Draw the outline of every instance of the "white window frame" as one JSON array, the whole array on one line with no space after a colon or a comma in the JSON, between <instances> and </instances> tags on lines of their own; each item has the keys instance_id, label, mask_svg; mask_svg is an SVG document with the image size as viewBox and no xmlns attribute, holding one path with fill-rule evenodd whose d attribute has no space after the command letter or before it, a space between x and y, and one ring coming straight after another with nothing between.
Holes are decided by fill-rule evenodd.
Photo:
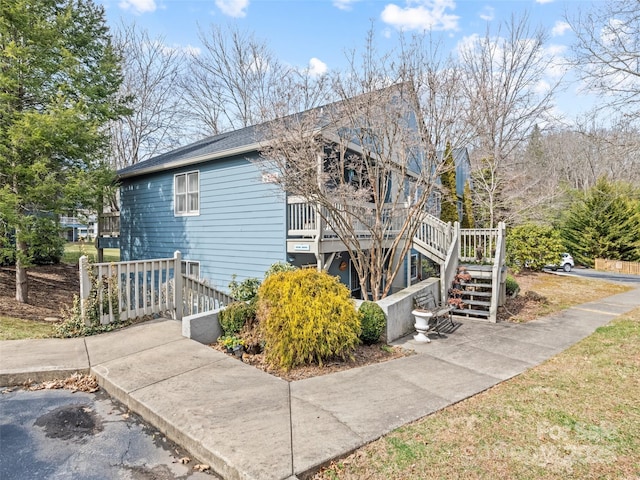
<instances>
[{"instance_id":1,"label":"white window frame","mask_svg":"<svg viewBox=\"0 0 640 480\"><path fill-rule=\"evenodd\" d=\"M409 271L410 269L410 279L415 281L418 277L419 271L419 258L418 254L414 253L413 252L410 256ZM414 270L415 267L415 272Z\"/></svg>"},{"instance_id":2,"label":"white window frame","mask_svg":"<svg viewBox=\"0 0 640 480\"><path fill-rule=\"evenodd\" d=\"M174 175L174 216L195 216L199 215L200 199L200 193L199 170L195 170ZM197 174L197 190L193 191L189 191L189 175ZM189 209L189 203L190 195L194 194L197 194L197 209ZM185 192L178 192L178 179L184 176L185 186ZM178 196L184 196L184 211L179 211L178 208L179 201L178 200Z\"/></svg>"},{"instance_id":3,"label":"white window frame","mask_svg":"<svg viewBox=\"0 0 640 480\"><path fill-rule=\"evenodd\" d=\"M198 261L183 260L181 263L181 272L182 274L194 279L199 280L200 276L200 262ZM192 267L197 267L197 274L194 275L192 271Z\"/></svg>"}]
</instances>

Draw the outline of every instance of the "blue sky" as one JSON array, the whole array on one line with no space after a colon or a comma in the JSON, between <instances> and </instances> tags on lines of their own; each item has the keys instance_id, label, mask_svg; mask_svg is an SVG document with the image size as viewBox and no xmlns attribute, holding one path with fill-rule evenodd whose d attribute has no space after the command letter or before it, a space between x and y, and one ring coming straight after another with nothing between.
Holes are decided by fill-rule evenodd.
<instances>
[{"instance_id":1,"label":"blue sky","mask_svg":"<svg viewBox=\"0 0 640 480\"><path fill-rule=\"evenodd\" d=\"M266 41L280 61L299 68L311 68L319 73L345 66L345 49L360 48L373 21L374 29L381 48L392 47L397 40L399 31L414 32L429 29L442 37L447 48L454 49L458 43L475 34L483 35L489 22L495 24L528 11L532 26L540 25L549 30L549 52L562 61L572 40L571 31L564 20L565 13L572 15L590 6L590 2L577 0L495 0L491 1L475 0L458 1L452 0L100 0L106 9L108 21L114 25L122 19L126 23L133 22L149 31L152 37L162 35L169 46L199 49L198 28L207 29L210 24L233 25L255 33L257 37ZM558 111L570 117L579 112L582 106L591 103L585 98L575 96L577 85L573 85L558 100Z\"/></svg>"}]
</instances>

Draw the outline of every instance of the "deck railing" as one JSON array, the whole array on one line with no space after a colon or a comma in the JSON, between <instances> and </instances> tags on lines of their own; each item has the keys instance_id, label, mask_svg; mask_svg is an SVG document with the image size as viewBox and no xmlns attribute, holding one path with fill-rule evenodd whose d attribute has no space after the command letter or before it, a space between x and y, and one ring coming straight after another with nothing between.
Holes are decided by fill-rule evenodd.
<instances>
[{"instance_id":1,"label":"deck railing","mask_svg":"<svg viewBox=\"0 0 640 480\"><path fill-rule=\"evenodd\" d=\"M288 238L310 238L335 239L337 235L330 223L345 225L341 229L346 233L347 227L352 230L356 237L364 239L369 238L374 234L393 235L401 230L407 214L406 210L395 205L383 205L381 211L377 212L377 206L373 203L344 204L338 203L334 204L331 210L307 201L304 197L292 196L287 199ZM332 217L337 211L341 217L339 221L332 222ZM329 219L327 224L323 219Z\"/></svg>"},{"instance_id":2,"label":"deck railing","mask_svg":"<svg viewBox=\"0 0 640 480\"><path fill-rule=\"evenodd\" d=\"M115 237L119 236L120 230L120 212L105 212L99 214L98 221L98 236L102 236Z\"/></svg>"},{"instance_id":3,"label":"deck railing","mask_svg":"<svg viewBox=\"0 0 640 480\"><path fill-rule=\"evenodd\" d=\"M471 262L476 261L480 262L493 263L495 257L497 244L498 235L500 228L486 228L482 229L460 229L460 242L458 255L460 260L464 262Z\"/></svg>"},{"instance_id":4,"label":"deck railing","mask_svg":"<svg viewBox=\"0 0 640 480\"><path fill-rule=\"evenodd\" d=\"M111 263L101 263L89 264L87 256L80 257L80 300L82 317L86 324L97 321L103 324L142 317L149 315L167 315L180 320L186 315L208 311L225 306L233 301L232 297L209 286L205 282L187 276L181 273L181 253L176 251L173 258L156 259Z\"/></svg>"}]
</instances>

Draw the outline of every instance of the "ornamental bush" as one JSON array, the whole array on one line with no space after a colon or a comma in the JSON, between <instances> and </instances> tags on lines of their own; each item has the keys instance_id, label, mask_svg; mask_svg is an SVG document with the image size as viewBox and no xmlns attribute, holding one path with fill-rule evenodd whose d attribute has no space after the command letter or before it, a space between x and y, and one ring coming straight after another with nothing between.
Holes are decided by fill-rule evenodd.
<instances>
[{"instance_id":1,"label":"ornamental bush","mask_svg":"<svg viewBox=\"0 0 640 480\"><path fill-rule=\"evenodd\" d=\"M236 275L234 274L231 281L228 286L229 286L230 295L237 301L249 301L254 300L257 295L258 289L261 283L259 279L253 277L247 278L241 282L236 281Z\"/></svg>"},{"instance_id":2,"label":"ornamental bush","mask_svg":"<svg viewBox=\"0 0 640 480\"><path fill-rule=\"evenodd\" d=\"M299 365L315 362L321 365L324 360L334 357L346 358L350 356L359 342L359 337L361 330L361 317L354 305L347 287L325 272L319 272L313 269L300 269L272 274L266 278L259 290L258 317L265 342L265 358L273 366L287 370Z\"/></svg>"},{"instance_id":3,"label":"ornamental bush","mask_svg":"<svg viewBox=\"0 0 640 480\"><path fill-rule=\"evenodd\" d=\"M519 286L515 278L510 275L507 275L505 282L505 286L506 294L510 297L515 297L519 290Z\"/></svg>"},{"instance_id":4,"label":"ornamental bush","mask_svg":"<svg viewBox=\"0 0 640 480\"><path fill-rule=\"evenodd\" d=\"M224 336L233 336L239 333L245 324L246 323L254 319L256 314L256 306L255 302L233 302L224 309L220 311L218 316L220 325Z\"/></svg>"},{"instance_id":5,"label":"ornamental bush","mask_svg":"<svg viewBox=\"0 0 640 480\"><path fill-rule=\"evenodd\" d=\"M297 268L296 266L292 265L287 262L274 262L265 273L265 278L266 278L276 273L280 273L280 272L296 270Z\"/></svg>"},{"instance_id":6,"label":"ornamental bush","mask_svg":"<svg viewBox=\"0 0 640 480\"><path fill-rule=\"evenodd\" d=\"M360 340L366 345L373 345L378 341L383 331L386 324L386 318L384 312L380 306L374 302L366 301L360 305L359 311L362 317L361 322L361 329Z\"/></svg>"},{"instance_id":7,"label":"ornamental bush","mask_svg":"<svg viewBox=\"0 0 640 480\"><path fill-rule=\"evenodd\" d=\"M557 263L564 248L558 231L549 226L539 225L529 223L514 227L509 230L506 241L507 264L517 273L525 267L535 271L540 271L546 265Z\"/></svg>"}]
</instances>

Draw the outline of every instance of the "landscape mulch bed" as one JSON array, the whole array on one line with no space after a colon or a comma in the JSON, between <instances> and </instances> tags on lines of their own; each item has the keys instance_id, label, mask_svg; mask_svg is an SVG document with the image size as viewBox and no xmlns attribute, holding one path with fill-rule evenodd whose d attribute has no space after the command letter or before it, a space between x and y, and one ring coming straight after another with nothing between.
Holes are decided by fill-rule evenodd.
<instances>
[{"instance_id":1,"label":"landscape mulch bed","mask_svg":"<svg viewBox=\"0 0 640 480\"><path fill-rule=\"evenodd\" d=\"M0 315L17 318L30 320L61 319L61 311L72 308L74 295L79 295L79 275L77 265L63 264L48 265L29 268L27 273L29 282L28 303L24 304L15 300L15 268L11 266L0 267Z\"/></svg>"},{"instance_id":2,"label":"landscape mulch bed","mask_svg":"<svg viewBox=\"0 0 640 480\"><path fill-rule=\"evenodd\" d=\"M243 354L242 361L275 376L282 378L288 381L295 381L319 376L359 367L383 362L415 354L414 350L408 350L398 347L388 347L381 344L368 345L359 345L356 349L352 356L353 358L344 360L338 359L325 361L322 366L315 364L300 366L287 371L270 366L265 360L264 354L250 355L246 353ZM213 344L212 348L220 351L225 352L225 348L218 344Z\"/></svg>"}]
</instances>

